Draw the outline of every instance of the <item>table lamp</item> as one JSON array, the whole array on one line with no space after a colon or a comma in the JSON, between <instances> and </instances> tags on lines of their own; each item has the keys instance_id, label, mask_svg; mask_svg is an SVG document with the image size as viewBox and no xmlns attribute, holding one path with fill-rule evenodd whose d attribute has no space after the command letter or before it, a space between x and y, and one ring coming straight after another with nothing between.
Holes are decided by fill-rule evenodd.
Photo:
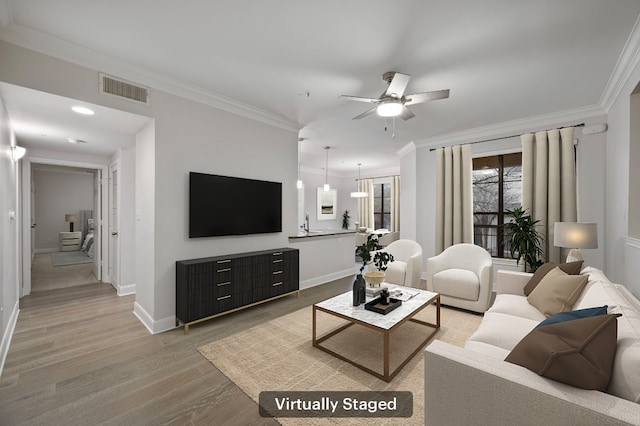
<instances>
[{"instance_id":1,"label":"table lamp","mask_svg":"<svg viewBox=\"0 0 640 426\"><path fill-rule=\"evenodd\" d=\"M65 217L65 221L70 223L70 232L73 232L74 230L74 222L78 221L78 216L73 214L66 214Z\"/></svg>"},{"instance_id":2,"label":"table lamp","mask_svg":"<svg viewBox=\"0 0 640 426\"><path fill-rule=\"evenodd\" d=\"M583 259L580 249L592 249L597 248L597 234L596 223L557 222L554 225L554 246L558 247L571 248L567 257L566 262L571 262L578 261Z\"/></svg>"}]
</instances>

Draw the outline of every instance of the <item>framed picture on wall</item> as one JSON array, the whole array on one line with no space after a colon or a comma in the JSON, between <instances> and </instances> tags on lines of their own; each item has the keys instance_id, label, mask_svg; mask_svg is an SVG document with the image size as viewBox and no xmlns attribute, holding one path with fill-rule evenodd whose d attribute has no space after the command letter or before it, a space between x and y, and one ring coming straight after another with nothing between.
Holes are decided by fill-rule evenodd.
<instances>
[{"instance_id":1,"label":"framed picture on wall","mask_svg":"<svg viewBox=\"0 0 640 426\"><path fill-rule=\"evenodd\" d=\"M335 220L337 216L336 214L337 208L337 190L333 189L326 191L321 187L317 187L317 220Z\"/></svg>"}]
</instances>

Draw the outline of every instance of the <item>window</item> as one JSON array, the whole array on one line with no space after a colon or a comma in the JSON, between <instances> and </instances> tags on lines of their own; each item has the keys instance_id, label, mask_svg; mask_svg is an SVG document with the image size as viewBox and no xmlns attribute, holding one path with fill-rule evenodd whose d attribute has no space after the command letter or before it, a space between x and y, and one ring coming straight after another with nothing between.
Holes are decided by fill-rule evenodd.
<instances>
[{"instance_id":1,"label":"window","mask_svg":"<svg viewBox=\"0 0 640 426\"><path fill-rule=\"evenodd\" d=\"M376 183L373 185L374 189L373 199L374 203L374 229L379 229L383 228L391 230L391 183Z\"/></svg>"},{"instance_id":2,"label":"window","mask_svg":"<svg viewBox=\"0 0 640 426\"><path fill-rule=\"evenodd\" d=\"M514 153L473 159L473 188L474 222L474 244L484 247L494 257L510 257L508 240L504 234L502 225L510 219L506 211L511 210L521 205L522 181L522 153Z\"/></svg>"}]
</instances>

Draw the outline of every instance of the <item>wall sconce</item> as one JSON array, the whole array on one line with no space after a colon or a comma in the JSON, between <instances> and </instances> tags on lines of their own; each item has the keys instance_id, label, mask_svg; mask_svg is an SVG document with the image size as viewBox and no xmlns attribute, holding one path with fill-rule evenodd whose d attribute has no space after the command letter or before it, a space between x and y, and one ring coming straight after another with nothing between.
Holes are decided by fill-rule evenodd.
<instances>
[{"instance_id":1,"label":"wall sconce","mask_svg":"<svg viewBox=\"0 0 640 426\"><path fill-rule=\"evenodd\" d=\"M26 150L24 147L16 146L12 146L10 147L11 151L11 157L14 162L16 162L20 160L26 154Z\"/></svg>"},{"instance_id":2,"label":"wall sconce","mask_svg":"<svg viewBox=\"0 0 640 426\"><path fill-rule=\"evenodd\" d=\"M597 232L596 223L557 222L554 225L554 246L558 247L569 248L571 249L567 257L566 262L572 262L584 259L579 249L593 249L597 248Z\"/></svg>"},{"instance_id":3,"label":"wall sconce","mask_svg":"<svg viewBox=\"0 0 640 426\"><path fill-rule=\"evenodd\" d=\"M65 221L70 223L70 230L68 231L73 232L74 230L74 222L78 221L78 216L73 214L66 214L65 217Z\"/></svg>"},{"instance_id":4,"label":"wall sconce","mask_svg":"<svg viewBox=\"0 0 640 426\"><path fill-rule=\"evenodd\" d=\"M353 198L364 198L369 196L368 192L360 191L354 191L356 192L351 192L350 197ZM357 183L358 181L358 184L361 179L360 178L360 171L361 163L358 163L359 170Z\"/></svg>"}]
</instances>

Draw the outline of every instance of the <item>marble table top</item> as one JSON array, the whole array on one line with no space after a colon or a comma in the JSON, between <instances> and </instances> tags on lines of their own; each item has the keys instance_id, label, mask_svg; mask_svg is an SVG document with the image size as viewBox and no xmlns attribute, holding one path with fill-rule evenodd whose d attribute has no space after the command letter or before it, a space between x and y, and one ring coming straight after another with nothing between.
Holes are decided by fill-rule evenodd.
<instances>
[{"instance_id":1,"label":"marble table top","mask_svg":"<svg viewBox=\"0 0 640 426\"><path fill-rule=\"evenodd\" d=\"M372 325L376 327L388 330L423 306L429 301L436 297L438 293L419 289L383 283L382 287L388 287L392 298L405 298L415 293L415 295L403 302L401 306L390 312L385 315L364 309L364 303L359 306L353 306L353 302L352 291L348 291L342 294L315 304L315 306L340 315ZM403 293L403 297L397 297L393 294L398 290ZM372 297L367 296L366 303L374 299Z\"/></svg>"}]
</instances>

